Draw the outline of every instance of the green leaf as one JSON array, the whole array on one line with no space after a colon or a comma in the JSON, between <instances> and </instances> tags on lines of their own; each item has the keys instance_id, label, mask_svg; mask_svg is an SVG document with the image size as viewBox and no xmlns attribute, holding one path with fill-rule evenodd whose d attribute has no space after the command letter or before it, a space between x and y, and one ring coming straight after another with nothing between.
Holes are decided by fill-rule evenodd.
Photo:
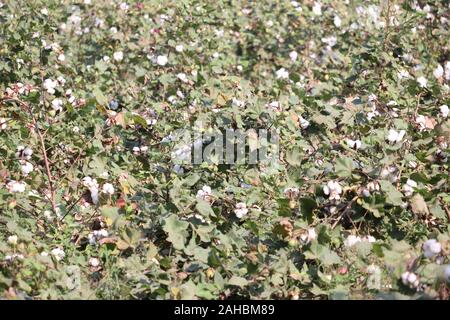
<instances>
[{"instance_id":1,"label":"green leaf","mask_svg":"<svg viewBox=\"0 0 450 320\"><path fill-rule=\"evenodd\" d=\"M402 193L397 190L389 181L383 180L381 181L380 182L381 189L385 194L386 198L386 202L390 204L395 206L399 206L403 204L402 197L403 197Z\"/></svg>"},{"instance_id":2,"label":"green leaf","mask_svg":"<svg viewBox=\"0 0 450 320\"><path fill-rule=\"evenodd\" d=\"M230 285L237 286L242 288L246 286L248 284L248 280L242 277L233 275L230 279L229 278L228 285Z\"/></svg>"},{"instance_id":3,"label":"green leaf","mask_svg":"<svg viewBox=\"0 0 450 320\"><path fill-rule=\"evenodd\" d=\"M189 235L187 229L189 225L189 222L179 220L176 215L170 215L163 223L163 229L168 235L167 240L172 243L173 247L176 249L181 250L184 248L186 240Z\"/></svg>"},{"instance_id":4,"label":"green leaf","mask_svg":"<svg viewBox=\"0 0 450 320\"><path fill-rule=\"evenodd\" d=\"M100 105L104 106L108 105L108 100L103 93L99 88L95 88L92 92L96 100Z\"/></svg>"},{"instance_id":5,"label":"green leaf","mask_svg":"<svg viewBox=\"0 0 450 320\"><path fill-rule=\"evenodd\" d=\"M207 217L208 217L215 214L208 202L201 199L198 199L197 201L196 208L197 210L202 216Z\"/></svg>"},{"instance_id":6,"label":"green leaf","mask_svg":"<svg viewBox=\"0 0 450 320\"><path fill-rule=\"evenodd\" d=\"M350 177L352 173L353 167L353 161L351 158L345 157L341 157L336 160L335 171L337 175L344 178L346 177Z\"/></svg>"}]
</instances>

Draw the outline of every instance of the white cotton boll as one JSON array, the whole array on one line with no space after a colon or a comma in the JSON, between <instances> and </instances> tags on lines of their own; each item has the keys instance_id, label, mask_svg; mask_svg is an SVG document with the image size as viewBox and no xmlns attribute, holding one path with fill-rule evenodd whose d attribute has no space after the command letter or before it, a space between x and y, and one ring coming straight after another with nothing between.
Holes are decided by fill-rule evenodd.
<instances>
[{"instance_id":1,"label":"white cotton boll","mask_svg":"<svg viewBox=\"0 0 450 320\"><path fill-rule=\"evenodd\" d=\"M29 162L24 160L20 160L21 168L22 173L26 176L34 170L34 165Z\"/></svg>"},{"instance_id":2,"label":"white cotton boll","mask_svg":"<svg viewBox=\"0 0 450 320\"><path fill-rule=\"evenodd\" d=\"M310 123L309 121L305 119L301 116L298 117L300 125L302 129L307 129L309 127Z\"/></svg>"},{"instance_id":3,"label":"white cotton boll","mask_svg":"<svg viewBox=\"0 0 450 320\"><path fill-rule=\"evenodd\" d=\"M185 83L188 81L187 77L185 73L178 73L177 76L177 78L181 81Z\"/></svg>"},{"instance_id":4,"label":"white cotton boll","mask_svg":"<svg viewBox=\"0 0 450 320\"><path fill-rule=\"evenodd\" d=\"M201 190L198 190L196 197L196 198L204 200L209 202L212 198L212 191L211 187L207 186L203 186Z\"/></svg>"},{"instance_id":5,"label":"white cotton boll","mask_svg":"<svg viewBox=\"0 0 450 320\"><path fill-rule=\"evenodd\" d=\"M322 11L321 6L322 6L320 2L315 2L312 9L313 13L318 16L322 15Z\"/></svg>"},{"instance_id":6,"label":"white cotton boll","mask_svg":"<svg viewBox=\"0 0 450 320\"><path fill-rule=\"evenodd\" d=\"M440 112L442 117L447 118L449 114L449 107L447 105L443 105L439 107Z\"/></svg>"},{"instance_id":7,"label":"white cotton boll","mask_svg":"<svg viewBox=\"0 0 450 320\"><path fill-rule=\"evenodd\" d=\"M399 80L401 80L405 78L408 78L410 76L409 72L405 70L402 70L398 72L397 75Z\"/></svg>"},{"instance_id":8,"label":"white cotton boll","mask_svg":"<svg viewBox=\"0 0 450 320\"><path fill-rule=\"evenodd\" d=\"M404 130L397 131L393 129L391 129L388 131L388 135L387 138L389 142L394 143L402 141L403 138L406 133L406 131Z\"/></svg>"},{"instance_id":9,"label":"white cotton boll","mask_svg":"<svg viewBox=\"0 0 450 320\"><path fill-rule=\"evenodd\" d=\"M316 239L317 235L315 229L313 228L309 228L308 231L308 240L309 242L315 239Z\"/></svg>"},{"instance_id":10,"label":"white cotton boll","mask_svg":"<svg viewBox=\"0 0 450 320\"><path fill-rule=\"evenodd\" d=\"M414 193L414 189L417 188L417 184L414 180L408 179L406 184L404 184L402 189L405 195L405 196L410 197Z\"/></svg>"},{"instance_id":11,"label":"white cotton boll","mask_svg":"<svg viewBox=\"0 0 450 320\"><path fill-rule=\"evenodd\" d=\"M427 87L427 83L428 81L425 77L421 76L422 77L417 78L417 82L419 83L420 87L424 88Z\"/></svg>"},{"instance_id":12,"label":"white cotton boll","mask_svg":"<svg viewBox=\"0 0 450 320\"><path fill-rule=\"evenodd\" d=\"M8 119L4 118L0 118L0 130L4 130L7 129L8 125Z\"/></svg>"},{"instance_id":13,"label":"white cotton boll","mask_svg":"<svg viewBox=\"0 0 450 320\"><path fill-rule=\"evenodd\" d=\"M353 235L349 235L344 241L344 246L348 247L352 247L358 243L361 242L361 238L358 236Z\"/></svg>"},{"instance_id":14,"label":"white cotton boll","mask_svg":"<svg viewBox=\"0 0 450 320\"><path fill-rule=\"evenodd\" d=\"M183 52L184 48L184 46L182 45L177 45L175 48L176 52L180 52L179 53Z\"/></svg>"},{"instance_id":15,"label":"white cotton boll","mask_svg":"<svg viewBox=\"0 0 450 320\"><path fill-rule=\"evenodd\" d=\"M447 81L450 80L450 61L446 61L444 66L445 72L445 78Z\"/></svg>"},{"instance_id":16,"label":"white cotton boll","mask_svg":"<svg viewBox=\"0 0 450 320\"><path fill-rule=\"evenodd\" d=\"M276 75L277 79L288 79L289 77L289 72L284 68L280 68L280 69L276 71Z\"/></svg>"},{"instance_id":17,"label":"white cotton boll","mask_svg":"<svg viewBox=\"0 0 450 320\"><path fill-rule=\"evenodd\" d=\"M44 89L50 94L54 94L55 93L55 89L57 86L58 85L57 81L50 79L45 79L45 80L43 84Z\"/></svg>"},{"instance_id":18,"label":"white cotton boll","mask_svg":"<svg viewBox=\"0 0 450 320\"><path fill-rule=\"evenodd\" d=\"M123 59L123 52L119 51L118 52L114 52L113 57L114 60L118 62L122 61Z\"/></svg>"},{"instance_id":19,"label":"white cotton boll","mask_svg":"<svg viewBox=\"0 0 450 320\"><path fill-rule=\"evenodd\" d=\"M6 185L7 190L11 193L22 193L25 191L26 187L26 186L25 182L20 182L13 180Z\"/></svg>"},{"instance_id":20,"label":"white cotton boll","mask_svg":"<svg viewBox=\"0 0 450 320\"><path fill-rule=\"evenodd\" d=\"M423 245L424 254L426 258L432 258L436 256L441 252L442 248L441 244L435 239L428 239Z\"/></svg>"},{"instance_id":21,"label":"white cotton boll","mask_svg":"<svg viewBox=\"0 0 450 320\"><path fill-rule=\"evenodd\" d=\"M52 107L55 111L61 111L62 109L63 101L61 99L57 98L58 99L54 99L51 103Z\"/></svg>"},{"instance_id":22,"label":"white cotton boll","mask_svg":"<svg viewBox=\"0 0 450 320\"><path fill-rule=\"evenodd\" d=\"M163 55L158 55L156 59L156 63L161 66L165 66L168 62L168 60L167 56Z\"/></svg>"},{"instance_id":23,"label":"white cotton boll","mask_svg":"<svg viewBox=\"0 0 450 320\"><path fill-rule=\"evenodd\" d=\"M358 140L347 139L346 142L349 147L353 149L359 149L361 146L361 142L362 141Z\"/></svg>"},{"instance_id":24,"label":"white cotton boll","mask_svg":"<svg viewBox=\"0 0 450 320\"><path fill-rule=\"evenodd\" d=\"M125 11L129 9L129 5L127 3L123 2L124 3L121 3L119 7L120 7L121 10Z\"/></svg>"},{"instance_id":25,"label":"white cotton boll","mask_svg":"<svg viewBox=\"0 0 450 320\"><path fill-rule=\"evenodd\" d=\"M433 74L437 79L441 78L444 74L444 68L440 65L439 64L436 68L435 70L434 68Z\"/></svg>"},{"instance_id":26,"label":"white cotton boll","mask_svg":"<svg viewBox=\"0 0 450 320\"><path fill-rule=\"evenodd\" d=\"M217 52L213 52L215 53L211 56L215 59L217 59L219 57L219 53Z\"/></svg>"},{"instance_id":27,"label":"white cotton boll","mask_svg":"<svg viewBox=\"0 0 450 320\"><path fill-rule=\"evenodd\" d=\"M44 15L48 15L48 9L46 8L44 8L40 10L40 13Z\"/></svg>"},{"instance_id":28,"label":"white cotton boll","mask_svg":"<svg viewBox=\"0 0 450 320\"><path fill-rule=\"evenodd\" d=\"M100 264L100 262L98 258L90 258L89 261L89 265L93 267L98 267Z\"/></svg>"},{"instance_id":29,"label":"white cotton boll","mask_svg":"<svg viewBox=\"0 0 450 320\"><path fill-rule=\"evenodd\" d=\"M7 242L12 245L16 245L18 241L18 239L17 235L12 235L7 238Z\"/></svg>"},{"instance_id":30,"label":"white cotton boll","mask_svg":"<svg viewBox=\"0 0 450 320\"><path fill-rule=\"evenodd\" d=\"M450 265L447 265L444 270L444 278L446 282L450 283Z\"/></svg>"},{"instance_id":31,"label":"white cotton boll","mask_svg":"<svg viewBox=\"0 0 450 320\"><path fill-rule=\"evenodd\" d=\"M289 54L289 56L292 62L295 62L296 61L298 57L298 53L295 51L291 51Z\"/></svg>"},{"instance_id":32,"label":"white cotton boll","mask_svg":"<svg viewBox=\"0 0 450 320\"><path fill-rule=\"evenodd\" d=\"M59 248L54 248L56 249L51 250L51 254L54 256L57 261L59 261L63 260L66 254L65 254L64 250L63 250Z\"/></svg>"},{"instance_id":33,"label":"white cotton boll","mask_svg":"<svg viewBox=\"0 0 450 320\"><path fill-rule=\"evenodd\" d=\"M272 110L277 111L281 111L281 107L279 102L277 101L273 101L268 105Z\"/></svg>"},{"instance_id":34,"label":"white cotton boll","mask_svg":"<svg viewBox=\"0 0 450 320\"><path fill-rule=\"evenodd\" d=\"M339 200L340 198L340 194L342 193L342 189L340 185L337 181L329 181L323 188L323 190L324 194L329 196L329 200Z\"/></svg>"},{"instance_id":35,"label":"white cotton boll","mask_svg":"<svg viewBox=\"0 0 450 320\"><path fill-rule=\"evenodd\" d=\"M65 56L62 52L61 54L59 54L57 59L59 60L57 61L64 62L65 60Z\"/></svg>"},{"instance_id":36,"label":"white cotton boll","mask_svg":"<svg viewBox=\"0 0 450 320\"><path fill-rule=\"evenodd\" d=\"M90 190L92 202L95 204L98 204L99 202L98 188L92 187L88 190Z\"/></svg>"},{"instance_id":37,"label":"white cotton boll","mask_svg":"<svg viewBox=\"0 0 450 320\"><path fill-rule=\"evenodd\" d=\"M248 210L246 204L242 202L239 202L238 204L237 202L234 212L237 218L241 219L242 218L248 213Z\"/></svg>"},{"instance_id":38,"label":"white cotton boll","mask_svg":"<svg viewBox=\"0 0 450 320\"><path fill-rule=\"evenodd\" d=\"M235 98L232 98L232 105L236 107L242 107L244 106L244 102L239 100Z\"/></svg>"},{"instance_id":39,"label":"white cotton boll","mask_svg":"<svg viewBox=\"0 0 450 320\"><path fill-rule=\"evenodd\" d=\"M113 185L109 183L105 183L102 188L102 192L108 194L112 195L113 193L114 195L114 189Z\"/></svg>"},{"instance_id":40,"label":"white cotton boll","mask_svg":"<svg viewBox=\"0 0 450 320\"><path fill-rule=\"evenodd\" d=\"M342 22L339 16L337 15L335 16L334 17L333 21L334 25L338 28L342 26L341 25Z\"/></svg>"}]
</instances>

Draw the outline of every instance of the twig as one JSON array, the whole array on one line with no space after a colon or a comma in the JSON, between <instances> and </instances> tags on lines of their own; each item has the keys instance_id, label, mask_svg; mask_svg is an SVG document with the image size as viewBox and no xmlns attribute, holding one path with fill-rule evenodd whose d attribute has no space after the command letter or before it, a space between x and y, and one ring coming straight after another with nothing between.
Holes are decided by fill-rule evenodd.
<instances>
[{"instance_id":1,"label":"twig","mask_svg":"<svg viewBox=\"0 0 450 320\"><path fill-rule=\"evenodd\" d=\"M351 201L347 204L342 212L342 213L335 222L331 228L332 229L334 229L339 222L347 212L348 210L351 206L358 198L359 197L358 195L356 196L350 200Z\"/></svg>"}]
</instances>

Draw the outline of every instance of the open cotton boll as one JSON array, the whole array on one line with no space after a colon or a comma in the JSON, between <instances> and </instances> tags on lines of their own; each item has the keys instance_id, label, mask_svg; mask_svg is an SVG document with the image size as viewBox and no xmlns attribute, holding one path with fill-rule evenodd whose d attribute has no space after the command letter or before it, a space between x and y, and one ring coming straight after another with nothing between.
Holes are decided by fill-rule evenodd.
<instances>
[{"instance_id":1,"label":"open cotton boll","mask_svg":"<svg viewBox=\"0 0 450 320\"><path fill-rule=\"evenodd\" d=\"M248 210L246 204L242 202L239 202L238 204L237 202L234 212L237 218L241 219L242 218L248 213Z\"/></svg>"},{"instance_id":2,"label":"open cotton boll","mask_svg":"<svg viewBox=\"0 0 450 320\"><path fill-rule=\"evenodd\" d=\"M114 52L113 57L114 60L118 62L122 61L123 59L123 52L119 51L118 52Z\"/></svg>"},{"instance_id":3,"label":"open cotton boll","mask_svg":"<svg viewBox=\"0 0 450 320\"><path fill-rule=\"evenodd\" d=\"M353 149L359 149L361 146L361 142L362 141L358 140L347 139L346 142L349 147Z\"/></svg>"},{"instance_id":4,"label":"open cotton boll","mask_svg":"<svg viewBox=\"0 0 450 320\"><path fill-rule=\"evenodd\" d=\"M340 194L342 193L342 189L340 185L337 181L329 181L323 188L323 190L324 194L329 196L329 200L339 200L340 198Z\"/></svg>"},{"instance_id":5,"label":"open cotton boll","mask_svg":"<svg viewBox=\"0 0 450 320\"><path fill-rule=\"evenodd\" d=\"M6 186L7 190L11 193L22 193L25 191L26 187L26 183L13 180L9 182L8 183Z\"/></svg>"},{"instance_id":6,"label":"open cotton boll","mask_svg":"<svg viewBox=\"0 0 450 320\"><path fill-rule=\"evenodd\" d=\"M441 252L442 248L441 244L435 239L428 239L423 245L424 254L426 258L432 258L436 256Z\"/></svg>"},{"instance_id":7,"label":"open cotton boll","mask_svg":"<svg viewBox=\"0 0 450 320\"><path fill-rule=\"evenodd\" d=\"M318 16L322 15L322 6L320 2L314 2L314 4L312 10L314 14L314 15Z\"/></svg>"},{"instance_id":8,"label":"open cotton boll","mask_svg":"<svg viewBox=\"0 0 450 320\"><path fill-rule=\"evenodd\" d=\"M167 56L163 55L158 55L156 59L156 63L161 66L165 66L168 62L168 60Z\"/></svg>"},{"instance_id":9,"label":"open cotton boll","mask_svg":"<svg viewBox=\"0 0 450 320\"><path fill-rule=\"evenodd\" d=\"M63 249L59 248L54 248L56 249L51 250L51 254L54 256L57 261L60 261L64 259L66 254L65 253Z\"/></svg>"},{"instance_id":10,"label":"open cotton boll","mask_svg":"<svg viewBox=\"0 0 450 320\"><path fill-rule=\"evenodd\" d=\"M414 189L417 188L417 184L414 180L408 179L406 183L407 184L404 184L402 189L405 195L405 196L409 197L410 195L411 197L414 192Z\"/></svg>"},{"instance_id":11,"label":"open cotton boll","mask_svg":"<svg viewBox=\"0 0 450 320\"><path fill-rule=\"evenodd\" d=\"M444 68L440 65L439 64L436 68L435 70L434 68L433 75L436 77L434 78L440 79L444 74Z\"/></svg>"},{"instance_id":12,"label":"open cotton boll","mask_svg":"<svg viewBox=\"0 0 450 320\"><path fill-rule=\"evenodd\" d=\"M443 105L439 107L440 113L442 117L447 118L449 114L449 107L447 105Z\"/></svg>"},{"instance_id":13,"label":"open cotton boll","mask_svg":"<svg viewBox=\"0 0 450 320\"><path fill-rule=\"evenodd\" d=\"M397 131L393 129L390 129L388 132L387 140L392 143L394 143L401 142L406 133L406 131L404 130Z\"/></svg>"},{"instance_id":14,"label":"open cotton boll","mask_svg":"<svg viewBox=\"0 0 450 320\"><path fill-rule=\"evenodd\" d=\"M102 188L102 192L108 194L112 195L115 192L114 189L113 185L109 183L105 183Z\"/></svg>"},{"instance_id":15,"label":"open cotton boll","mask_svg":"<svg viewBox=\"0 0 450 320\"><path fill-rule=\"evenodd\" d=\"M292 62L295 62L297 60L298 54L296 51L291 51L289 54L289 56Z\"/></svg>"},{"instance_id":16,"label":"open cotton boll","mask_svg":"<svg viewBox=\"0 0 450 320\"><path fill-rule=\"evenodd\" d=\"M428 81L425 77L421 76L422 77L417 78L417 81L420 86L420 87L424 88L427 87L427 83Z\"/></svg>"},{"instance_id":17,"label":"open cotton boll","mask_svg":"<svg viewBox=\"0 0 450 320\"><path fill-rule=\"evenodd\" d=\"M26 176L34 170L34 165L29 162L25 160L20 160L19 162L21 166L21 170L24 175Z\"/></svg>"},{"instance_id":18,"label":"open cotton boll","mask_svg":"<svg viewBox=\"0 0 450 320\"><path fill-rule=\"evenodd\" d=\"M201 190L198 190L196 197L196 198L204 200L210 202L212 198L212 191L211 187L207 186L203 186Z\"/></svg>"},{"instance_id":19,"label":"open cotton boll","mask_svg":"<svg viewBox=\"0 0 450 320\"><path fill-rule=\"evenodd\" d=\"M7 242L12 245L16 245L18 241L18 239L17 235L12 235L7 238Z\"/></svg>"},{"instance_id":20,"label":"open cotton boll","mask_svg":"<svg viewBox=\"0 0 450 320\"><path fill-rule=\"evenodd\" d=\"M444 278L447 283L450 283L450 265L447 265L444 270Z\"/></svg>"},{"instance_id":21,"label":"open cotton boll","mask_svg":"<svg viewBox=\"0 0 450 320\"><path fill-rule=\"evenodd\" d=\"M276 75L277 79L288 79L289 77L289 72L284 68L280 68L280 69L276 71Z\"/></svg>"},{"instance_id":22,"label":"open cotton boll","mask_svg":"<svg viewBox=\"0 0 450 320\"><path fill-rule=\"evenodd\" d=\"M351 247L362 241L362 239L358 236L353 235L349 235L344 241L344 246L349 247Z\"/></svg>"}]
</instances>

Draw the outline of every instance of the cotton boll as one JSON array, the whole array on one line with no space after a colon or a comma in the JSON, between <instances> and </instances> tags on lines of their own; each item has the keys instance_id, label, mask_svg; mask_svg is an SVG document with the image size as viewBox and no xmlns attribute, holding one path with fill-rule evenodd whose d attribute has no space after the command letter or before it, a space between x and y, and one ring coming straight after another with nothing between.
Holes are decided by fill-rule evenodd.
<instances>
[{"instance_id":1,"label":"cotton boll","mask_svg":"<svg viewBox=\"0 0 450 320\"><path fill-rule=\"evenodd\" d=\"M417 188L417 184L414 180L408 179L406 184L404 184L402 189L406 197L412 196L413 193L415 188Z\"/></svg>"},{"instance_id":2,"label":"cotton boll","mask_svg":"<svg viewBox=\"0 0 450 320\"><path fill-rule=\"evenodd\" d=\"M334 25L338 28L342 26L341 25L342 22L339 16L336 15L333 20Z\"/></svg>"},{"instance_id":3,"label":"cotton boll","mask_svg":"<svg viewBox=\"0 0 450 320\"><path fill-rule=\"evenodd\" d=\"M450 265L447 265L444 270L444 278L447 283L450 283Z\"/></svg>"},{"instance_id":4,"label":"cotton boll","mask_svg":"<svg viewBox=\"0 0 450 320\"><path fill-rule=\"evenodd\" d=\"M393 129L390 129L388 132L387 140L392 143L402 142L404 136L406 133L406 131L404 130L397 131Z\"/></svg>"},{"instance_id":5,"label":"cotton boll","mask_svg":"<svg viewBox=\"0 0 450 320\"><path fill-rule=\"evenodd\" d=\"M198 190L196 197L199 199L206 200L204 201L210 202L212 199L212 189L208 186L203 186L201 190Z\"/></svg>"},{"instance_id":6,"label":"cotton boll","mask_svg":"<svg viewBox=\"0 0 450 320\"><path fill-rule=\"evenodd\" d=\"M361 142L362 141L358 140L347 139L346 142L349 147L353 149L359 149L361 146Z\"/></svg>"},{"instance_id":7,"label":"cotton boll","mask_svg":"<svg viewBox=\"0 0 450 320\"><path fill-rule=\"evenodd\" d=\"M315 2L313 6L312 10L314 14L314 15L318 16L322 15L322 13L321 6L322 6L320 2Z\"/></svg>"},{"instance_id":8,"label":"cotton boll","mask_svg":"<svg viewBox=\"0 0 450 320\"><path fill-rule=\"evenodd\" d=\"M34 170L34 165L29 162L24 160L20 160L21 168L22 173L26 176Z\"/></svg>"},{"instance_id":9,"label":"cotton boll","mask_svg":"<svg viewBox=\"0 0 450 320\"><path fill-rule=\"evenodd\" d=\"M289 72L284 68L280 68L282 69L277 70L276 75L277 75L277 79L288 79L289 77Z\"/></svg>"},{"instance_id":10,"label":"cotton boll","mask_svg":"<svg viewBox=\"0 0 450 320\"><path fill-rule=\"evenodd\" d=\"M428 239L423 245L424 254L426 258L432 258L436 256L441 252L442 248L440 243L435 239Z\"/></svg>"},{"instance_id":11,"label":"cotton boll","mask_svg":"<svg viewBox=\"0 0 450 320\"><path fill-rule=\"evenodd\" d=\"M298 53L295 51L291 51L289 54L289 56L292 62L295 62L296 61L298 57Z\"/></svg>"},{"instance_id":12,"label":"cotton boll","mask_svg":"<svg viewBox=\"0 0 450 320\"><path fill-rule=\"evenodd\" d=\"M424 88L427 87L427 83L428 81L425 77L421 76L422 77L417 78L417 82L419 83L420 87Z\"/></svg>"},{"instance_id":13,"label":"cotton boll","mask_svg":"<svg viewBox=\"0 0 450 320\"><path fill-rule=\"evenodd\" d=\"M113 193L114 195L114 189L113 185L109 183L105 183L102 188L102 192L108 194L112 195Z\"/></svg>"},{"instance_id":14,"label":"cotton boll","mask_svg":"<svg viewBox=\"0 0 450 320\"><path fill-rule=\"evenodd\" d=\"M303 129L307 129L309 127L310 123L309 121L305 119L301 116L299 116L298 119L299 119L300 127Z\"/></svg>"},{"instance_id":15,"label":"cotton boll","mask_svg":"<svg viewBox=\"0 0 450 320\"><path fill-rule=\"evenodd\" d=\"M64 250L60 249L61 248L56 248L52 250L51 253L55 258L58 261L60 261L64 259L66 254L65 254Z\"/></svg>"},{"instance_id":16,"label":"cotton boll","mask_svg":"<svg viewBox=\"0 0 450 320\"><path fill-rule=\"evenodd\" d=\"M122 61L123 59L123 52L119 51L118 52L114 52L113 57L114 60L118 62Z\"/></svg>"},{"instance_id":17,"label":"cotton boll","mask_svg":"<svg viewBox=\"0 0 450 320\"><path fill-rule=\"evenodd\" d=\"M357 244L357 243L361 242L361 238L358 236L353 235L349 235L344 241L344 245L347 247L351 247Z\"/></svg>"},{"instance_id":18,"label":"cotton boll","mask_svg":"<svg viewBox=\"0 0 450 320\"><path fill-rule=\"evenodd\" d=\"M323 188L323 190L324 194L329 196L329 200L339 200L340 198L340 194L342 193L342 189L340 185L337 181L329 181Z\"/></svg>"},{"instance_id":19,"label":"cotton boll","mask_svg":"<svg viewBox=\"0 0 450 320\"><path fill-rule=\"evenodd\" d=\"M98 267L100 264L100 262L98 258L90 258L89 261L89 265L93 267Z\"/></svg>"},{"instance_id":20,"label":"cotton boll","mask_svg":"<svg viewBox=\"0 0 450 320\"><path fill-rule=\"evenodd\" d=\"M168 62L168 60L167 56L163 55L159 55L156 59L156 63L161 66L165 66Z\"/></svg>"},{"instance_id":21,"label":"cotton boll","mask_svg":"<svg viewBox=\"0 0 450 320\"><path fill-rule=\"evenodd\" d=\"M25 182L20 182L13 180L6 185L7 190L11 193L22 193L25 191L26 187L26 186Z\"/></svg>"},{"instance_id":22,"label":"cotton boll","mask_svg":"<svg viewBox=\"0 0 450 320\"><path fill-rule=\"evenodd\" d=\"M17 235L12 235L7 238L7 242L12 245L16 245L18 241L18 239Z\"/></svg>"},{"instance_id":23,"label":"cotton boll","mask_svg":"<svg viewBox=\"0 0 450 320\"><path fill-rule=\"evenodd\" d=\"M180 53L183 52L184 48L183 45L177 45L175 48L176 51Z\"/></svg>"},{"instance_id":24,"label":"cotton boll","mask_svg":"<svg viewBox=\"0 0 450 320\"><path fill-rule=\"evenodd\" d=\"M61 99L57 98L58 99L54 99L51 103L52 107L53 110L58 111L62 111L62 109L63 101Z\"/></svg>"},{"instance_id":25,"label":"cotton boll","mask_svg":"<svg viewBox=\"0 0 450 320\"><path fill-rule=\"evenodd\" d=\"M245 203L241 202L239 202L238 204L237 202L234 212L237 218L241 219L242 218L248 213L248 210Z\"/></svg>"},{"instance_id":26,"label":"cotton boll","mask_svg":"<svg viewBox=\"0 0 450 320\"><path fill-rule=\"evenodd\" d=\"M449 114L449 107L447 105L443 105L439 107L440 113L442 117L447 118Z\"/></svg>"},{"instance_id":27,"label":"cotton boll","mask_svg":"<svg viewBox=\"0 0 450 320\"><path fill-rule=\"evenodd\" d=\"M439 64L436 68L435 70L434 68L433 75L436 77L434 78L440 79L444 74L444 68L440 65Z\"/></svg>"}]
</instances>

